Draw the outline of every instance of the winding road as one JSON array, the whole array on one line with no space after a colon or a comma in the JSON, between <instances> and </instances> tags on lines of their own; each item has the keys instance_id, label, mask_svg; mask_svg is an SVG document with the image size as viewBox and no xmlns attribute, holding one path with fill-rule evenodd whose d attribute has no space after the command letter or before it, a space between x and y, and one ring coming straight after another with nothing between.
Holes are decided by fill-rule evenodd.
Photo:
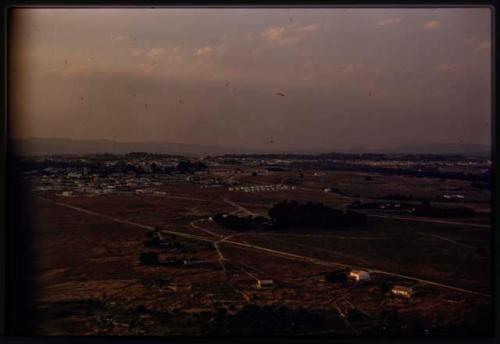
<instances>
[{"instance_id":1,"label":"winding road","mask_svg":"<svg viewBox=\"0 0 500 344\"><path fill-rule=\"evenodd\" d=\"M230 238L224 238L224 243L233 246L252 250L292 260L300 261L318 265L336 268L341 267L345 268L365 270L370 272L388 276L397 277L414 281L424 284L430 285L464 293L482 296L490 298L491 295L484 293L454 286L407 275L360 266L356 266L334 261L328 261L304 256L288 252L277 250L242 242L231 240L226 240ZM118 218L82 208L64 203L44 198L43 199L51 202L56 205L74 210L86 214L95 216L119 223L137 227L146 230L154 230L153 226L146 225ZM166 230L162 230L162 232L190 239L213 243L219 253L220 251L217 243L223 240L215 240L200 236L181 232Z\"/></svg>"}]
</instances>

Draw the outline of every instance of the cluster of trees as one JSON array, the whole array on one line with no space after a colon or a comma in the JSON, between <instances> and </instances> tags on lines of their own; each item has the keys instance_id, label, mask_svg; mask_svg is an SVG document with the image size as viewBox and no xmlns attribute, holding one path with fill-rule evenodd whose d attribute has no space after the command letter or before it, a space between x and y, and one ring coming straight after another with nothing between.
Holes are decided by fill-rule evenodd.
<instances>
[{"instance_id":1,"label":"cluster of trees","mask_svg":"<svg viewBox=\"0 0 500 344\"><path fill-rule=\"evenodd\" d=\"M491 183L477 182L472 182L471 185L472 186L479 189L484 190L492 190L492 185Z\"/></svg>"},{"instance_id":2,"label":"cluster of trees","mask_svg":"<svg viewBox=\"0 0 500 344\"><path fill-rule=\"evenodd\" d=\"M468 217L475 216L475 210L465 207L440 207L432 205L429 201L424 201L421 205L416 208L412 213L416 216L424 216L440 218Z\"/></svg>"},{"instance_id":3,"label":"cluster of trees","mask_svg":"<svg viewBox=\"0 0 500 344\"><path fill-rule=\"evenodd\" d=\"M267 170L273 172L281 172L288 171L285 168L279 167L268 167Z\"/></svg>"},{"instance_id":4,"label":"cluster of trees","mask_svg":"<svg viewBox=\"0 0 500 344\"><path fill-rule=\"evenodd\" d=\"M223 159L223 163L225 164L234 165L242 165L242 162L240 160L236 159Z\"/></svg>"},{"instance_id":5,"label":"cluster of trees","mask_svg":"<svg viewBox=\"0 0 500 344\"><path fill-rule=\"evenodd\" d=\"M348 171L363 172L387 175L399 175L415 177L434 178L466 180L474 182L489 182L491 179L491 171L489 170L483 173L475 173L477 174L458 172L442 172L431 166L421 166L421 168L414 168L410 169L363 165L346 162L324 160L326 161L319 160L317 161L310 161L296 162L293 164L296 168L305 169L333 170L342 171Z\"/></svg>"},{"instance_id":6,"label":"cluster of trees","mask_svg":"<svg viewBox=\"0 0 500 344\"><path fill-rule=\"evenodd\" d=\"M359 201L354 201L347 207L350 209L382 209L380 208L389 209L410 209L415 208L415 205L410 203L400 202L396 203L392 202L388 202L383 203L379 202L367 202L363 203Z\"/></svg>"},{"instance_id":7,"label":"cluster of trees","mask_svg":"<svg viewBox=\"0 0 500 344\"><path fill-rule=\"evenodd\" d=\"M277 335L298 334L306 332L324 331L338 323L340 325L342 320L339 318L333 319L333 325L331 319L331 314L325 310L307 310L303 308L290 308L286 306L280 306L270 305L260 306L248 304L233 315L227 313L227 311L223 308L218 309L209 321L209 326L204 330L204 334L231 335Z\"/></svg>"},{"instance_id":8,"label":"cluster of trees","mask_svg":"<svg viewBox=\"0 0 500 344\"><path fill-rule=\"evenodd\" d=\"M180 242L173 240L169 240L167 244L162 245L162 243L158 237L155 236L150 239L146 240L143 241L143 246L146 248L162 248L167 247L171 250L180 250L184 248L182 244Z\"/></svg>"},{"instance_id":9,"label":"cluster of trees","mask_svg":"<svg viewBox=\"0 0 500 344\"><path fill-rule=\"evenodd\" d=\"M158 265L159 263L159 257L158 253L149 251L151 252L142 252L139 257L140 262L144 265L153 266Z\"/></svg>"},{"instance_id":10,"label":"cluster of trees","mask_svg":"<svg viewBox=\"0 0 500 344\"><path fill-rule=\"evenodd\" d=\"M80 159L64 159L66 160L59 159L55 160L50 159L44 160L20 159L12 160L13 166L18 171L38 171L43 172L44 169L49 168L71 169L87 167L96 167L87 163L80 161Z\"/></svg>"},{"instance_id":11,"label":"cluster of trees","mask_svg":"<svg viewBox=\"0 0 500 344\"><path fill-rule=\"evenodd\" d=\"M119 172L133 174L162 173L169 174L173 172L173 169L167 166L161 166L153 162L146 167L132 164L122 161L115 166L109 167L106 168L106 172Z\"/></svg>"},{"instance_id":12,"label":"cluster of trees","mask_svg":"<svg viewBox=\"0 0 500 344\"><path fill-rule=\"evenodd\" d=\"M188 160L180 160L176 167L176 170L181 173L187 173L192 174L198 171L202 171L207 170L207 165L200 161L194 162L194 163Z\"/></svg>"},{"instance_id":13,"label":"cluster of trees","mask_svg":"<svg viewBox=\"0 0 500 344\"><path fill-rule=\"evenodd\" d=\"M389 194L381 197L379 198L386 199L387 199L399 201L406 200L412 200L413 198L413 196L409 194L404 195L402 194Z\"/></svg>"},{"instance_id":14,"label":"cluster of trees","mask_svg":"<svg viewBox=\"0 0 500 344\"><path fill-rule=\"evenodd\" d=\"M200 161L194 162L187 160L180 160L175 169L168 166L159 165L154 162L144 165L131 164L125 159L117 160L117 164L110 166L104 165L101 161L97 160L83 161L80 159L68 159L59 159L38 161L29 159L19 159L15 161L13 165L18 172L31 171L37 171L43 174L48 172L43 171L47 168L54 168L71 170L87 168L88 172L94 174L128 173L134 174L164 173L169 174L175 171L182 173L188 173L192 174L197 171L202 171L207 170L207 165ZM125 156L128 158L142 158L150 156L154 156L154 154L142 153L130 153Z\"/></svg>"},{"instance_id":15,"label":"cluster of trees","mask_svg":"<svg viewBox=\"0 0 500 344\"><path fill-rule=\"evenodd\" d=\"M343 269L341 270L328 272L324 274L325 281L333 283L342 283L347 281L348 279L349 270L347 269Z\"/></svg>"},{"instance_id":16,"label":"cluster of trees","mask_svg":"<svg viewBox=\"0 0 500 344\"><path fill-rule=\"evenodd\" d=\"M366 219L366 215L350 211L344 211L331 208L321 203L314 203L310 202L303 204L293 201L283 201L274 205L269 211L269 215L276 228L285 228L293 226L304 226L320 228L337 228L347 226L357 225L365 223Z\"/></svg>"},{"instance_id":17,"label":"cluster of trees","mask_svg":"<svg viewBox=\"0 0 500 344\"><path fill-rule=\"evenodd\" d=\"M303 204L293 201L282 201L272 206L268 213L269 217L259 216L253 216L241 217L229 214L217 214L212 218L216 223L228 229L236 231L244 231L259 228L274 229L278 230L295 226L304 226L316 228L336 228L364 224L366 221L366 215L350 211L344 211L331 208L321 203L314 203L310 202Z\"/></svg>"},{"instance_id":18,"label":"cluster of trees","mask_svg":"<svg viewBox=\"0 0 500 344\"><path fill-rule=\"evenodd\" d=\"M250 216L246 217L239 217L234 215L222 214L217 214L212 218L216 223L228 229L238 231L242 231L254 229L260 227L270 219L260 216L254 217Z\"/></svg>"},{"instance_id":19,"label":"cluster of trees","mask_svg":"<svg viewBox=\"0 0 500 344\"><path fill-rule=\"evenodd\" d=\"M483 157L465 157L463 155L453 154L446 155L438 154L394 154L372 153L333 153L313 154L228 154L223 156L227 158L240 159L245 158L266 160L264 159L280 159L284 160L288 159L303 160L370 160L391 161L395 160L418 161L463 161L465 158L469 161L483 161L487 159Z\"/></svg>"},{"instance_id":20,"label":"cluster of trees","mask_svg":"<svg viewBox=\"0 0 500 344\"><path fill-rule=\"evenodd\" d=\"M14 165L17 172L34 171L41 174L49 174L50 172L44 170L48 168L65 169L68 171L82 171L85 167L89 173L103 175L115 173L141 174L158 173L165 173L169 174L174 170L167 166L160 166L155 163L154 162L148 165L137 165L129 163L125 160L118 160L116 164L111 166L104 165L101 161L96 160L86 161L82 161L79 159L68 159L70 158L62 160L45 160L41 161L31 160L17 160Z\"/></svg>"},{"instance_id":21,"label":"cluster of trees","mask_svg":"<svg viewBox=\"0 0 500 344\"><path fill-rule=\"evenodd\" d=\"M180 155L161 154L157 153L139 152L131 152L124 155L126 156L124 157L138 159L144 158L148 159L155 158L175 158L179 159L184 157Z\"/></svg>"}]
</instances>

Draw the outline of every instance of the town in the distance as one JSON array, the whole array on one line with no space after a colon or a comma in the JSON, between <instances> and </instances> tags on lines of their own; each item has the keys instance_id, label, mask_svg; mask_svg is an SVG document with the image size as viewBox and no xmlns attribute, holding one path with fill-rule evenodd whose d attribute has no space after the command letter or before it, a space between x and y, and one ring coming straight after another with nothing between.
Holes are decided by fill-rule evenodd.
<instances>
[{"instance_id":1,"label":"town in the distance","mask_svg":"<svg viewBox=\"0 0 500 344\"><path fill-rule=\"evenodd\" d=\"M126 154L101 154L22 156L16 163L16 176L27 188L36 269L35 278L38 289L35 305L37 334L60 335L441 335L484 334L490 331L492 310L491 291L491 161L489 157L462 155L402 154L236 154L192 156L131 152Z\"/></svg>"}]
</instances>

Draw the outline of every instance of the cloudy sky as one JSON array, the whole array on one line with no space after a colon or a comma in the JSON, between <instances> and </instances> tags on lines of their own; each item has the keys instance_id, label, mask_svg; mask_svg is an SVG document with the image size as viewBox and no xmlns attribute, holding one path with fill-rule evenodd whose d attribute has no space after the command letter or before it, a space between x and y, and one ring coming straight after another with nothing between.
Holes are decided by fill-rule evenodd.
<instances>
[{"instance_id":1,"label":"cloudy sky","mask_svg":"<svg viewBox=\"0 0 500 344\"><path fill-rule=\"evenodd\" d=\"M486 8L410 9L338 9L18 9L12 18L10 75L12 135L17 138L38 137L85 139L112 139L122 141L159 141L253 148L274 148L292 150L330 150L366 147L387 148L410 144L447 143L489 143L491 126L491 27L490 10Z\"/></svg>"}]
</instances>

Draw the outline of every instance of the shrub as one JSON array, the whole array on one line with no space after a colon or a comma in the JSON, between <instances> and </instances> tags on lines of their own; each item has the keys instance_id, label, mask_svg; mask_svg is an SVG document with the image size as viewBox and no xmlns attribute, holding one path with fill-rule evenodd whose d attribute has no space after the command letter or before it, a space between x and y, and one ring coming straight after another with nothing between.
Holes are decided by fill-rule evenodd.
<instances>
[{"instance_id":1,"label":"shrub","mask_svg":"<svg viewBox=\"0 0 500 344\"><path fill-rule=\"evenodd\" d=\"M341 210L331 208L321 203L314 203L310 202L303 204L293 201L283 201L274 205L269 211L269 216L275 223L277 227L285 228L292 226L301 226L301 225L319 228L337 228L343 226L348 226L362 224L366 221L366 215L350 211L345 212Z\"/></svg>"},{"instance_id":2,"label":"shrub","mask_svg":"<svg viewBox=\"0 0 500 344\"><path fill-rule=\"evenodd\" d=\"M141 263L144 265L157 265L158 263L158 257L159 259L158 253L154 252L144 252L142 253L141 253L139 258Z\"/></svg>"},{"instance_id":3,"label":"shrub","mask_svg":"<svg viewBox=\"0 0 500 344\"><path fill-rule=\"evenodd\" d=\"M212 218L216 223L226 228L233 230L239 231L243 231L253 229L261 225L269 219L261 216L254 217L250 216L246 217L240 217L233 215L217 214Z\"/></svg>"},{"instance_id":4,"label":"shrub","mask_svg":"<svg viewBox=\"0 0 500 344\"><path fill-rule=\"evenodd\" d=\"M385 280L381 282L380 287L382 293L388 293L392 288L392 284L389 282Z\"/></svg>"},{"instance_id":5,"label":"shrub","mask_svg":"<svg viewBox=\"0 0 500 344\"><path fill-rule=\"evenodd\" d=\"M413 215L420 216L425 216L442 218L451 217L470 217L475 215L475 210L465 207L438 207L431 205L429 201L425 201L413 211Z\"/></svg>"}]
</instances>

